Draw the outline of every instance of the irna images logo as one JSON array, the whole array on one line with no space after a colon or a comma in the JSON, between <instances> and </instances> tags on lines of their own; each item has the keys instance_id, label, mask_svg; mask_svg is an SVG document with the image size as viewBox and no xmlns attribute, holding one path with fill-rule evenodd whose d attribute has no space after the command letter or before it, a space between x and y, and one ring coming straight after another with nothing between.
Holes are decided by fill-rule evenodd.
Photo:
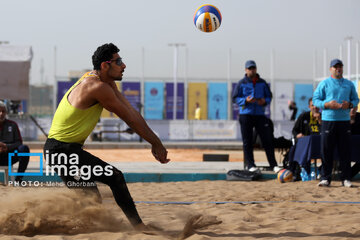
<instances>
[{"instance_id":1,"label":"irna images logo","mask_svg":"<svg viewBox=\"0 0 360 240\"><path fill-rule=\"evenodd\" d=\"M14 153L9 153L8 156L8 168L9 176L43 176L43 154L41 153L18 153L17 149L16 151L15 149ZM16 157L30 157L32 156L39 157L39 172L30 172L16 173L12 171L12 159Z\"/></svg>"},{"instance_id":2,"label":"irna images logo","mask_svg":"<svg viewBox=\"0 0 360 240\"><path fill-rule=\"evenodd\" d=\"M109 165L104 166L98 165L88 165L79 163L79 158L78 154L74 153L69 154L61 153L51 153L51 155L47 149L45 152L45 157L46 165L44 171L43 162L43 153L18 153L17 151L8 154L9 163L9 176L53 176L56 174L59 176L70 176L79 181L80 179L85 180L89 180L93 176L99 176L103 175L110 176L113 174L113 166ZM12 171L12 158L25 157L27 156L30 157L32 156L39 157L39 161L40 165L39 168L39 172L32 172L16 173Z\"/></svg>"}]
</instances>

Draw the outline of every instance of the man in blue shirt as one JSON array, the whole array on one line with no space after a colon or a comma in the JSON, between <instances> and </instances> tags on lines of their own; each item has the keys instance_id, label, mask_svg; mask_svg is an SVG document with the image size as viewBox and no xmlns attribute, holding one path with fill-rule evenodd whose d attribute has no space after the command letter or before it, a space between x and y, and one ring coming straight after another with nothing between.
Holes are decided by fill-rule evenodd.
<instances>
[{"instance_id":1,"label":"man in blue shirt","mask_svg":"<svg viewBox=\"0 0 360 240\"><path fill-rule=\"evenodd\" d=\"M235 88L232 96L233 102L239 105L239 119L243 141L244 161L245 166L252 172L259 171L254 162L253 149L253 130L254 126L259 135L265 150L267 158L271 168L276 172L281 171L277 164L274 153L273 130L269 119L264 114L266 105L270 104L272 98L272 94L268 85L264 79L260 78L259 74L257 74L257 70L256 63L252 60L248 60L245 65L245 77L239 81Z\"/></svg>"},{"instance_id":2,"label":"man in blue shirt","mask_svg":"<svg viewBox=\"0 0 360 240\"><path fill-rule=\"evenodd\" d=\"M334 159L333 156L335 146L337 146L339 154L339 160L341 172L341 178L343 186L347 187L351 187L351 161L350 157L351 151L350 109L355 108L359 102L359 99L356 92L354 84L350 81L343 78L343 65L342 61L338 59L331 60L330 67L331 77L328 78L320 82L314 93L313 102L315 106L322 109L321 147L322 161L321 176L321 180L318 186L330 186Z\"/></svg>"}]
</instances>

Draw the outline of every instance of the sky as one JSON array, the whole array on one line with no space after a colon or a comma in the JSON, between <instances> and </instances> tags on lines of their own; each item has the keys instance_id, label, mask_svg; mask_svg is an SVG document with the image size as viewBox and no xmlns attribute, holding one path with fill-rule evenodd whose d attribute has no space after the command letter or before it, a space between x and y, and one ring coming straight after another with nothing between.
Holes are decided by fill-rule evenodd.
<instances>
[{"instance_id":1,"label":"sky","mask_svg":"<svg viewBox=\"0 0 360 240\"><path fill-rule=\"evenodd\" d=\"M186 47L179 47L178 66L178 77L192 79L227 79L229 74L234 81L243 77L245 60L252 59L256 61L260 75L266 79L271 77L271 54L273 50L274 62L273 75L275 79L298 81L312 79L314 75L314 52L317 51L316 66L316 77L323 77L323 51L327 51L327 66L331 59L339 57L339 47L343 45L343 56L346 74L347 54L346 36L352 36L352 70L355 74L355 42L360 41L360 1L356 0L253 0L249 1L239 0L183 0L179 1L171 0L64 0L60 1L42 0L0 0L0 41L9 41L11 45L31 45L34 53L30 75L30 82L35 85L42 82L53 85L54 75L67 77L68 71L92 69L91 56L98 46L111 42L118 46L122 57L127 67L124 74L124 80L134 78L172 78L174 50L168 43L185 43ZM194 26L193 19L196 8L203 4L214 4L222 13L222 24L217 31L210 33L201 32ZM45 73L41 74L42 65Z\"/></svg>"}]
</instances>

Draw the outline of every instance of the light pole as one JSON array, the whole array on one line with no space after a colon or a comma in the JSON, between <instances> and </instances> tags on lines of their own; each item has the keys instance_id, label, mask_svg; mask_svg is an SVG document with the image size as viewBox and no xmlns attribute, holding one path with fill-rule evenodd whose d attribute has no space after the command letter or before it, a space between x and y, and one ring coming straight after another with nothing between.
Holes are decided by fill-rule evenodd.
<instances>
[{"instance_id":1,"label":"light pole","mask_svg":"<svg viewBox=\"0 0 360 240\"><path fill-rule=\"evenodd\" d=\"M231 48L229 48L228 51L228 58L227 75L227 82L228 100L228 114L227 119L230 120L231 120L231 116L232 116L231 112L232 108L232 98L231 93L232 95L231 89L232 91L231 80Z\"/></svg>"},{"instance_id":2,"label":"light pole","mask_svg":"<svg viewBox=\"0 0 360 240\"><path fill-rule=\"evenodd\" d=\"M177 100L177 78L178 60L178 49L181 45L181 47L185 47L187 45L184 43L169 43L168 46L173 47L174 47L174 56L173 75L173 79L174 83L173 90L174 94L173 101L173 120L176 120Z\"/></svg>"},{"instance_id":3,"label":"light pole","mask_svg":"<svg viewBox=\"0 0 360 240\"><path fill-rule=\"evenodd\" d=\"M55 114L57 106L57 89L58 91L57 87L58 83L57 82L57 47L55 44L54 49L54 78L53 95L53 113Z\"/></svg>"},{"instance_id":4,"label":"light pole","mask_svg":"<svg viewBox=\"0 0 360 240\"><path fill-rule=\"evenodd\" d=\"M270 52L270 83L271 83L270 87L273 97L273 99L275 99L276 95L275 90L275 50L272 48ZM275 114L276 104L274 100L272 101L271 100L270 111L270 118L275 119Z\"/></svg>"},{"instance_id":5,"label":"light pole","mask_svg":"<svg viewBox=\"0 0 360 240\"><path fill-rule=\"evenodd\" d=\"M351 80L351 40L354 38L351 36L349 36L344 39L347 40L347 45L348 51L347 55L348 59L347 62L348 68L347 72L348 76L348 80Z\"/></svg>"},{"instance_id":6,"label":"light pole","mask_svg":"<svg viewBox=\"0 0 360 240\"><path fill-rule=\"evenodd\" d=\"M357 41L356 44L356 53L355 51L356 55L356 78L357 82L359 79L359 41Z\"/></svg>"}]
</instances>

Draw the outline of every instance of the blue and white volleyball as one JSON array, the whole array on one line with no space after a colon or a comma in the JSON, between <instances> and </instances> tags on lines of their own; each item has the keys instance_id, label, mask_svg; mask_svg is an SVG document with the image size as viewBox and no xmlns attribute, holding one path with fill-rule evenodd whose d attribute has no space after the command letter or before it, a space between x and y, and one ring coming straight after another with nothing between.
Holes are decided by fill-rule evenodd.
<instances>
[{"instance_id":1,"label":"blue and white volleyball","mask_svg":"<svg viewBox=\"0 0 360 240\"><path fill-rule=\"evenodd\" d=\"M204 32L211 32L215 31L220 27L222 19L221 13L220 13L219 9L212 5L206 4L204 4L197 8L195 12L194 19L194 23L196 27L200 30Z\"/></svg>"}]
</instances>

